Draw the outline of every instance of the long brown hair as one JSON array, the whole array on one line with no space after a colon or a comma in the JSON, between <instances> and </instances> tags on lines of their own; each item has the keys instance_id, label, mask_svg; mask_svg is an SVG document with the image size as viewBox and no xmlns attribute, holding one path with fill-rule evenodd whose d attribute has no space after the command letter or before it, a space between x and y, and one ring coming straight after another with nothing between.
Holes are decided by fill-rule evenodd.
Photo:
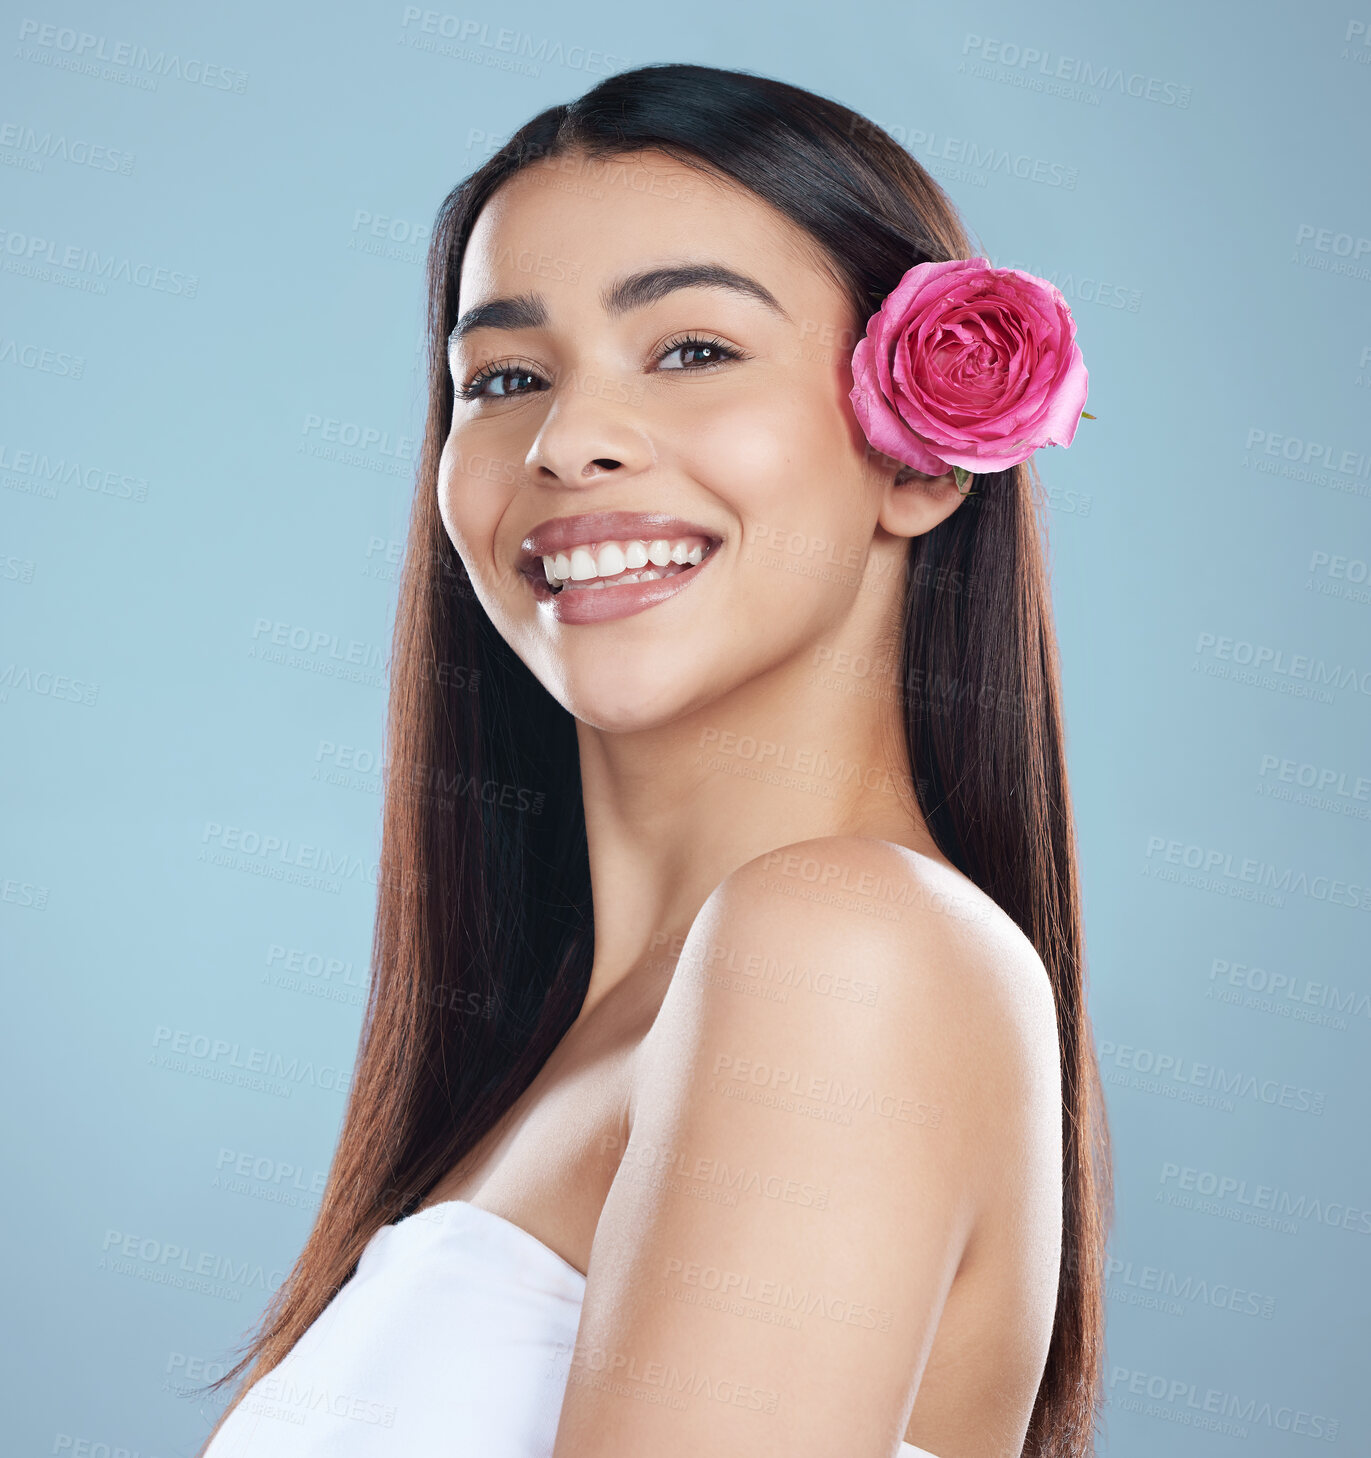
<instances>
[{"instance_id":1,"label":"long brown hair","mask_svg":"<svg viewBox=\"0 0 1371 1458\"><path fill-rule=\"evenodd\" d=\"M594 926L574 721L500 638L477 600L438 514L437 476L454 400L445 344L457 318L460 265L476 217L498 187L525 166L551 166L572 186L613 179L616 158L649 148L750 189L812 236L850 297L856 331L912 264L975 256L951 202L929 174L887 134L847 108L808 91L741 71L667 63L625 71L534 118L448 196L439 211L428 259L429 410L401 581L392 655L383 836L370 991L343 1127L313 1231L238 1362L209 1391L249 1370L234 1400L279 1363L347 1281L375 1230L412 1210L524 1091L578 1014L589 982ZM1027 464L976 478L975 491L943 524L910 542L898 690L920 809L940 850L1016 921L1045 963L1055 993L1063 1090L1063 1242L1055 1322L1023 1453L1078 1458L1092 1452L1099 1411L1104 1320L1103 1253L1113 1208L1109 1137L1086 1003L1074 836L1065 769L1058 669L1043 551L1041 485Z\"/></svg>"}]
</instances>

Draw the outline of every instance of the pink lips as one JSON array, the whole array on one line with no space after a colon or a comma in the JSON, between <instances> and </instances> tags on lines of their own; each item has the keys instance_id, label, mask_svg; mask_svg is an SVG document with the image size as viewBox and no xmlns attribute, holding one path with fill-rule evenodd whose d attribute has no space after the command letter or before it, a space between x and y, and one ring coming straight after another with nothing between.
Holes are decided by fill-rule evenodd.
<instances>
[{"instance_id":1,"label":"pink lips","mask_svg":"<svg viewBox=\"0 0 1371 1458\"><path fill-rule=\"evenodd\" d=\"M517 568L529 578L535 597L560 623L585 624L609 621L633 615L668 599L689 587L717 554L723 538L705 526L663 513L641 513L610 511L553 519L538 525L523 541ZM710 545L700 564L654 581L613 585L595 589L565 588L555 594L546 579L541 558L581 545L592 546L604 541L675 539L694 536L703 537Z\"/></svg>"},{"instance_id":2,"label":"pink lips","mask_svg":"<svg viewBox=\"0 0 1371 1458\"><path fill-rule=\"evenodd\" d=\"M532 580L534 595L559 622L574 624L598 623L630 616L666 600L685 590L707 569L719 552L715 547L698 564L669 576L646 582L618 584L596 589L565 587L555 594L542 575Z\"/></svg>"}]
</instances>

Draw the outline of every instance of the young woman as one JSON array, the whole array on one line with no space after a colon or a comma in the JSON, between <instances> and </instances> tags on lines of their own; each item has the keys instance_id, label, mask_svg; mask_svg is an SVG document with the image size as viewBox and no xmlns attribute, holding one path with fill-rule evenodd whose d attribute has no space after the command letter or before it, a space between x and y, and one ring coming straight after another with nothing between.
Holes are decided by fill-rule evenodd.
<instances>
[{"instance_id":1,"label":"young woman","mask_svg":"<svg viewBox=\"0 0 1371 1458\"><path fill-rule=\"evenodd\" d=\"M244 1385L203 1451L212 1458L453 1453L478 1458L618 1458L727 1452L802 1458L994 1458L1093 1451L1103 1336L1101 1262L1110 1206L1108 1140L1089 1025L1055 653L1030 456L1035 444L1069 443L1084 400L1084 374L1065 303L1048 285L977 260L945 194L893 139L839 104L770 79L690 64L629 70L530 121L442 205L430 256L430 405L394 642L383 853L371 994L344 1126L314 1231L238 1366Z\"/></svg>"}]
</instances>

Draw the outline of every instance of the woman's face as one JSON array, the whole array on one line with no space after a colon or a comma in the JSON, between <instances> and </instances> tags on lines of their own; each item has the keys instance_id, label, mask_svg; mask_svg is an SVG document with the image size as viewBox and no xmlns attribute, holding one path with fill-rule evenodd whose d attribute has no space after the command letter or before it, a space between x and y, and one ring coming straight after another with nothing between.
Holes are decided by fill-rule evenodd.
<instances>
[{"instance_id":1,"label":"woman's face","mask_svg":"<svg viewBox=\"0 0 1371 1458\"><path fill-rule=\"evenodd\" d=\"M870 452L849 406L850 355L857 338L850 306L806 235L751 193L653 152L588 166L578 157L528 167L502 186L479 215L461 266L460 322L449 351L457 396L438 478L442 518L484 608L503 637L550 692L578 719L602 729L623 731L666 723L763 677L812 667L815 651L871 593L861 580L889 475ZM542 556L571 580L556 593L548 583ZM676 270L720 270L713 283ZM613 585L636 570L649 578L634 585ZM904 575L891 573L892 602Z\"/></svg>"}]
</instances>

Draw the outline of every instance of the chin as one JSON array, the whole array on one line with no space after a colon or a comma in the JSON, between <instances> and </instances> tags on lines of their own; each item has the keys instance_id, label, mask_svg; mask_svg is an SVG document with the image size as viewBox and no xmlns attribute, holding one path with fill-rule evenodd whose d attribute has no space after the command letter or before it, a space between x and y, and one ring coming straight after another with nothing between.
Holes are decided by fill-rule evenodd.
<instances>
[{"instance_id":1,"label":"chin","mask_svg":"<svg viewBox=\"0 0 1371 1458\"><path fill-rule=\"evenodd\" d=\"M557 698L574 717L588 726L609 733L626 733L653 729L669 724L699 706L700 696L692 693L679 675L645 680L640 673L605 673L603 664L586 675L564 674Z\"/></svg>"}]
</instances>

